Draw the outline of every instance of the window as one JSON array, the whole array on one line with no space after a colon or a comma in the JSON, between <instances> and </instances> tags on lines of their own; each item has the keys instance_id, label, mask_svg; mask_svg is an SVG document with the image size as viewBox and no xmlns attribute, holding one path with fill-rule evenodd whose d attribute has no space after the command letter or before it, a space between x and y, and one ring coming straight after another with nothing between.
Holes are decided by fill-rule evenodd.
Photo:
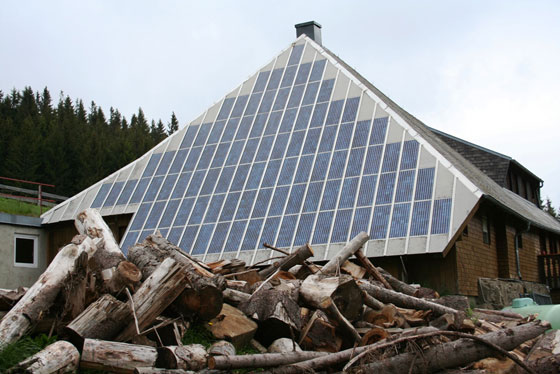
<instances>
[{"instance_id":1,"label":"window","mask_svg":"<svg viewBox=\"0 0 560 374\"><path fill-rule=\"evenodd\" d=\"M462 234L463 236L468 237L469 233L468 229L468 225L466 226L465 227Z\"/></svg>"},{"instance_id":2,"label":"window","mask_svg":"<svg viewBox=\"0 0 560 374\"><path fill-rule=\"evenodd\" d=\"M14 239L14 266L23 267L38 267L37 250L37 241L38 237L33 235L15 234Z\"/></svg>"},{"instance_id":3,"label":"window","mask_svg":"<svg viewBox=\"0 0 560 374\"><path fill-rule=\"evenodd\" d=\"M487 216L482 216L482 224L483 242L486 244L490 244L490 232L488 220Z\"/></svg>"}]
</instances>

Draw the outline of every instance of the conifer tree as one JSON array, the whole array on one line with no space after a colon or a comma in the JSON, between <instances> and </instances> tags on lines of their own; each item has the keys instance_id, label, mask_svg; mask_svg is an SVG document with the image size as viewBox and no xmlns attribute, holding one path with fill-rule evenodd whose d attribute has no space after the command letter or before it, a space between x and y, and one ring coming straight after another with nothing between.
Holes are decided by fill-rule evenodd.
<instances>
[{"instance_id":1,"label":"conifer tree","mask_svg":"<svg viewBox=\"0 0 560 374\"><path fill-rule=\"evenodd\" d=\"M168 125L167 134L170 135L179 130L179 123L176 116L174 112L172 112L170 124L169 122Z\"/></svg>"}]
</instances>

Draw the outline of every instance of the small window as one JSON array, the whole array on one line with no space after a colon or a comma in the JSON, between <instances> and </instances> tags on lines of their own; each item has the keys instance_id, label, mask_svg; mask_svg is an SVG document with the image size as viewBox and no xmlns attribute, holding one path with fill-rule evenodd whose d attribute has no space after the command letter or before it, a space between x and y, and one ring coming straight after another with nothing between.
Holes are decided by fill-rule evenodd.
<instances>
[{"instance_id":1,"label":"small window","mask_svg":"<svg viewBox=\"0 0 560 374\"><path fill-rule=\"evenodd\" d=\"M466 226L465 227L462 234L463 236L468 237L469 233L468 229L468 225Z\"/></svg>"},{"instance_id":2,"label":"small window","mask_svg":"<svg viewBox=\"0 0 560 374\"><path fill-rule=\"evenodd\" d=\"M490 244L490 230L487 216L482 216L482 224L483 242L486 244Z\"/></svg>"},{"instance_id":3,"label":"small window","mask_svg":"<svg viewBox=\"0 0 560 374\"><path fill-rule=\"evenodd\" d=\"M23 267L38 267L37 254L37 236L19 234L15 234L14 241L14 266Z\"/></svg>"}]
</instances>

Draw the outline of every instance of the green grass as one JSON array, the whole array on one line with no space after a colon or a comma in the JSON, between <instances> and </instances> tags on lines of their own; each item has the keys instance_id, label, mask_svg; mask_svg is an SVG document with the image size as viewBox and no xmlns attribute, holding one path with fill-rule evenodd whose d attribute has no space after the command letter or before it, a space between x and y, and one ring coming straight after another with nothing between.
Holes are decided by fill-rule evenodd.
<instances>
[{"instance_id":1,"label":"green grass","mask_svg":"<svg viewBox=\"0 0 560 374\"><path fill-rule=\"evenodd\" d=\"M48 345L53 343L57 340L55 336L50 338L43 334L33 337L27 336L12 344L8 345L5 349L0 352L0 372L3 373L13 366L43 349Z\"/></svg>"},{"instance_id":2,"label":"green grass","mask_svg":"<svg viewBox=\"0 0 560 374\"><path fill-rule=\"evenodd\" d=\"M39 217L41 213L40 212L40 207L35 204L30 203L11 199L4 198L0 197L0 212L17 215L22 215L26 216ZM43 207L43 213L50 209L49 207Z\"/></svg>"}]
</instances>

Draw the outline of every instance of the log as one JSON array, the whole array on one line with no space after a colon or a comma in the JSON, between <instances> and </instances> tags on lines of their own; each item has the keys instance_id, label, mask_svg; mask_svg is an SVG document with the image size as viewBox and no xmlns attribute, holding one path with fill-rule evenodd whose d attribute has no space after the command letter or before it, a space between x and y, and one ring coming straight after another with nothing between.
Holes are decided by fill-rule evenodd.
<instances>
[{"instance_id":1,"label":"log","mask_svg":"<svg viewBox=\"0 0 560 374\"><path fill-rule=\"evenodd\" d=\"M159 316L154 322L153 326L148 329L144 334L153 341L157 341L161 345L167 346L178 345L182 345L182 338L188 329L188 323L181 318L176 318L172 319L167 317Z\"/></svg>"},{"instance_id":2,"label":"log","mask_svg":"<svg viewBox=\"0 0 560 374\"><path fill-rule=\"evenodd\" d=\"M74 244L70 244L61 249L47 268L34 284L18 302L6 315L0 322L0 352L8 344L16 341L25 334L32 325L38 322L52 305L63 286L65 281L75 268L77 259L84 252L91 258L97 249L98 242L88 238L78 245Z\"/></svg>"},{"instance_id":3,"label":"log","mask_svg":"<svg viewBox=\"0 0 560 374\"><path fill-rule=\"evenodd\" d=\"M220 356L210 357L208 360L208 367L211 369L226 370L230 370L246 368L258 368L271 367L293 363L327 355L325 352L301 351L291 351L293 352L255 354L231 356Z\"/></svg>"},{"instance_id":4,"label":"log","mask_svg":"<svg viewBox=\"0 0 560 374\"><path fill-rule=\"evenodd\" d=\"M442 315L448 313L455 315L460 314L457 310L435 303L398 292L382 288L365 281L360 280L358 283L360 288L376 299L384 303L391 303L397 306L411 309L430 310L438 315Z\"/></svg>"},{"instance_id":5,"label":"log","mask_svg":"<svg viewBox=\"0 0 560 374\"><path fill-rule=\"evenodd\" d=\"M186 271L188 281L185 289L173 305L173 309L178 313L182 314L186 314L190 317L193 314L204 320L209 320L215 317L220 311L222 307L223 301L222 291L225 287L225 281L222 276L217 276L205 270L187 256L177 247L173 245L158 233L148 236L143 243L137 244L129 249L128 256L129 260L133 263L141 270L143 279L146 279L163 260L167 258L171 258L183 265Z\"/></svg>"},{"instance_id":6,"label":"log","mask_svg":"<svg viewBox=\"0 0 560 374\"><path fill-rule=\"evenodd\" d=\"M537 373L542 374L556 374L560 372L560 354L555 354L557 355L553 355L539 358L530 362L528 366Z\"/></svg>"},{"instance_id":7,"label":"log","mask_svg":"<svg viewBox=\"0 0 560 374\"><path fill-rule=\"evenodd\" d=\"M114 373L134 373L135 368L142 367L154 367L157 357L157 352L156 348L145 346L118 342L90 339L85 339L80 364L80 368L101 370Z\"/></svg>"},{"instance_id":8,"label":"log","mask_svg":"<svg viewBox=\"0 0 560 374\"><path fill-rule=\"evenodd\" d=\"M393 289L382 274L380 272L371 262L365 255L361 249L358 249L355 253L355 255L358 260L370 275L377 281L381 282L385 288L389 289Z\"/></svg>"},{"instance_id":9,"label":"log","mask_svg":"<svg viewBox=\"0 0 560 374\"><path fill-rule=\"evenodd\" d=\"M207 350L208 354L212 356L232 356L236 355L236 351L235 346L231 343L227 341L223 340L221 340L211 345Z\"/></svg>"},{"instance_id":10,"label":"log","mask_svg":"<svg viewBox=\"0 0 560 374\"><path fill-rule=\"evenodd\" d=\"M360 343L361 337L352 325L342 314L337 307L335 303L331 303L325 310L325 312L329 317L330 321L335 321L340 329L344 334L350 341L352 343Z\"/></svg>"},{"instance_id":11,"label":"log","mask_svg":"<svg viewBox=\"0 0 560 374\"><path fill-rule=\"evenodd\" d=\"M412 286L394 277L388 272L381 267L377 267L377 269L385 279L391 286L393 290L403 293L410 296L417 296L418 288Z\"/></svg>"},{"instance_id":12,"label":"log","mask_svg":"<svg viewBox=\"0 0 560 374\"><path fill-rule=\"evenodd\" d=\"M300 334L299 345L303 347L303 349L324 352L338 352L342 345L342 341L336 334L336 328L328 319L324 312L317 310L312 315Z\"/></svg>"},{"instance_id":13,"label":"log","mask_svg":"<svg viewBox=\"0 0 560 374\"><path fill-rule=\"evenodd\" d=\"M358 355L384 347L389 347L397 343L409 340L415 337L424 337L453 332L428 330L434 328L420 328L413 331L418 331L419 335L407 335L390 342L379 342L372 345L348 349L335 353L275 369L274 374L302 373L329 367L332 368ZM488 346L483 346L480 342L476 343L469 339L460 339L449 343L439 344L422 353L422 360L417 360L412 370L419 370L414 372L431 372L423 366L415 366L425 359L426 353L436 349L437 353L430 355L441 361L451 362L459 358L463 362L469 363L478 359L469 357L463 354L463 348L476 352L483 352L488 355L495 353L495 351L489 351ZM492 343L499 341L504 344L499 346L506 350L511 350L523 342L542 334L550 325L537 320L536 322L477 336ZM391 372L408 373L414 358L414 353L407 353L383 360L373 364L356 368L365 372L378 372L382 373ZM402 371L389 371L385 363L397 358L403 364ZM461 362L452 366L444 365L434 368L434 372L449 367L461 366ZM420 331L430 331L421 335Z\"/></svg>"},{"instance_id":14,"label":"log","mask_svg":"<svg viewBox=\"0 0 560 374\"><path fill-rule=\"evenodd\" d=\"M287 271L294 266L299 264L303 264L306 259L313 256L314 254L311 248L308 244L304 244L304 245L300 247L293 253L287 256L283 259L274 263L263 270L259 271L259 274L262 279L266 279L275 272L279 270L282 271Z\"/></svg>"},{"instance_id":15,"label":"log","mask_svg":"<svg viewBox=\"0 0 560 374\"><path fill-rule=\"evenodd\" d=\"M62 298L64 305L58 318L64 325L76 317L86 308L86 297L88 277L88 255L84 251L78 258L75 263L74 270L64 283L64 286L61 291Z\"/></svg>"},{"instance_id":16,"label":"log","mask_svg":"<svg viewBox=\"0 0 560 374\"><path fill-rule=\"evenodd\" d=\"M223 292L223 296L224 300L228 302L230 304L236 306L244 302L246 302L251 298L250 294L232 289L226 288Z\"/></svg>"},{"instance_id":17,"label":"log","mask_svg":"<svg viewBox=\"0 0 560 374\"><path fill-rule=\"evenodd\" d=\"M0 289L0 311L8 311L21 299L28 289L28 288L24 287L20 287L16 289Z\"/></svg>"},{"instance_id":18,"label":"log","mask_svg":"<svg viewBox=\"0 0 560 374\"><path fill-rule=\"evenodd\" d=\"M160 368L144 367L139 367L134 369L134 373L137 374L194 374L194 372L181 369L164 369Z\"/></svg>"},{"instance_id":19,"label":"log","mask_svg":"<svg viewBox=\"0 0 560 374\"><path fill-rule=\"evenodd\" d=\"M379 301L368 294L367 292L363 291L364 304L369 307L376 310L381 310L384 306L384 304Z\"/></svg>"},{"instance_id":20,"label":"log","mask_svg":"<svg viewBox=\"0 0 560 374\"><path fill-rule=\"evenodd\" d=\"M359 318L363 303L363 297L360 289L352 277L348 275L341 275L338 277L330 277L319 274L315 274L306 278L301 285L300 290L300 298L307 304L315 308L326 310L333 301L339 310L346 319L353 321Z\"/></svg>"},{"instance_id":21,"label":"log","mask_svg":"<svg viewBox=\"0 0 560 374\"><path fill-rule=\"evenodd\" d=\"M408 327L407 323L404 317L400 315L400 314L395 306L391 304L387 304L380 310L368 310L364 315L363 320L372 324L378 326L386 328L393 327L405 328Z\"/></svg>"},{"instance_id":22,"label":"log","mask_svg":"<svg viewBox=\"0 0 560 374\"><path fill-rule=\"evenodd\" d=\"M250 285L245 281L236 280L226 279L226 288L246 293L251 293L251 285Z\"/></svg>"},{"instance_id":23,"label":"log","mask_svg":"<svg viewBox=\"0 0 560 374\"><path fill-rule=\"evenodd\" d=\"M303 351L300 347L296 342L291 339L287 338L279 338L272 342L267 351L270 353L283 353L297 351Z\"/></svg>"},{"instance_id":24,"label":"log","mask_svg":"<svg viewBox=\"0 0 560 374\"><path fill-rule=\"evenodd\" d=\"M422 359L415 359L416 353L405 353L375 363L364 365L356 370L367 370L372 372L399 373L407 372L416 373L422 373L462 366L497 353L494 349L477 341L463 338L451 342L432 346L422 352ZM507 351L511 351L524 342L534 338L545 332L551 326L547 323L535 322L526 324L478 336L478 337ZM412 361L416 363L411 366Z\"/></svg>"},{"instance_id":25,"label":"log","mask_svg":"<svg viewBox=\"0 0 560 374\"><path fill-rule=\"evenodd\" d=\"M300 308L297 302L298 298L298 294L297 289L293 289L289 285L281 284L276 287L267 284L257 292L256 292L246 301L240 304L239 309L249 316L258 321L259 327L256 334L256 339L266 345L279 338L286 337L292 337L302 326Z\"/></svg>"},{"instance_id":26,"label":"log","mask_svg":"<svg viewBox=\"0 0 560 374\"><path fill-rule=\"evenodd\" d=\"M321 270L322 273L327 275L331 274L335 274L342 265L347 260L369 240L369 236L365 232L361 232L349 242L330 260L327 263Z\"/></svg>"},{"instance_id":27,"label":"log","mask_svg":"<svg viewBox=\"0 0 560 374\"><path fill-rule=\"evenodd\" d=\"M190 344L192 345L178 346L173 346L161 347L157 349L157 358L154 366L169 369L175 369L192 370L197 371L207 367L207 353L205 347L200 344Z\"/></svg>"},{"instance_id":28,"label":"log","mask_svg":"<svg viewBox=\"0 0 560 374\"><path fill-rule=\"evenodd\" d=\"M360 346L363 346L372 344L387 338L388 336L389 338L389 333L384 329L379 327L375 327L370 329L365 333L360 342Z\"/></svg>"},{"instance_id":29,"label":"log","mask_svg":"<svg viewBox=\"0 0 560 374\"><path fill-rule=\"evenodd\" d=\"M50 374L75 373L78 367L80 360L80 355L77 349L71 343L64 341L58 341L49 345L39 352L21 362L6 372L9 374L23 373L36 374Z\"/></svg>"},{"instance_id":30,"label":"log","mask_svg":"<svg viewBox=\"0 0 560 374\"><path fill-rule=\"evenodd\" d=\"M359 279L363 278L366 273L367 272L365 268L358 265L348 260L341 266L341 270L357 279Z\"/></svg>"},{"instance_id":31,"label":"log","mask_svg":"<svg viewBox=\"0 0 560 374\"><path fill-rule=\"evenodd\" d=\"M64 328L63 333L80 351L83 346L84 338L110 340L129 322L132 317L132 311L129 305L118 300L109 294L105 294L95 302L91 304L78 316Z\"/></svg>"},{"instance_id":32,"label":"log","mask_svg":"<svg viewBox=\"0 0 560 374\"><path fill-rule=\"evenodd\" d=\"M238 309L228 304L224 303L221 311L219 315L207 324L205 324L206 328L218 339L224 339L232 342L237 349L241 348L250 342L254 335L257 329L257 324L253 321L245 316L245 314Z\"/></svg>"},{"instance_id":33,"label":"log","mask_svg":"<svg viewBox=\"0 0 560 374\"><path fill-rule=\"evenodd\" d=\"M235 278L240 281L246 281L249 285L253 285L255 283L263 280L259 274L258 270L256 269L253 269L245 271L238 273L236 273Z\"/></svg>"},{"instance_id":34,"label":"log","mask_svg":"<svg viewBox=\"0 0 560 374\"><path fill-rule=\"evenodd\" d=\"M517 313L512 312L495 310L487 309L475 308L473 311L478 313L489 314L498 316L511 319L515 319L520 320L524 318L523 316Z\"/></svg>"},{"instance_id":35,"label":"log","mask_svg":"<svg viewBox=\"0 0 560 374\"><path fill-rule=\"evenodd\" d=\"M187 273L185 266L170 258L166 258L149 277L144 281L142 285L132 297L133 309L136 315L137 321L131 321L116 338L117 341L128 341L134 336L138 334L137 328L142 331L152 323L183 291L187 285L188 280Z\"/></svg>"}]
</instances>

